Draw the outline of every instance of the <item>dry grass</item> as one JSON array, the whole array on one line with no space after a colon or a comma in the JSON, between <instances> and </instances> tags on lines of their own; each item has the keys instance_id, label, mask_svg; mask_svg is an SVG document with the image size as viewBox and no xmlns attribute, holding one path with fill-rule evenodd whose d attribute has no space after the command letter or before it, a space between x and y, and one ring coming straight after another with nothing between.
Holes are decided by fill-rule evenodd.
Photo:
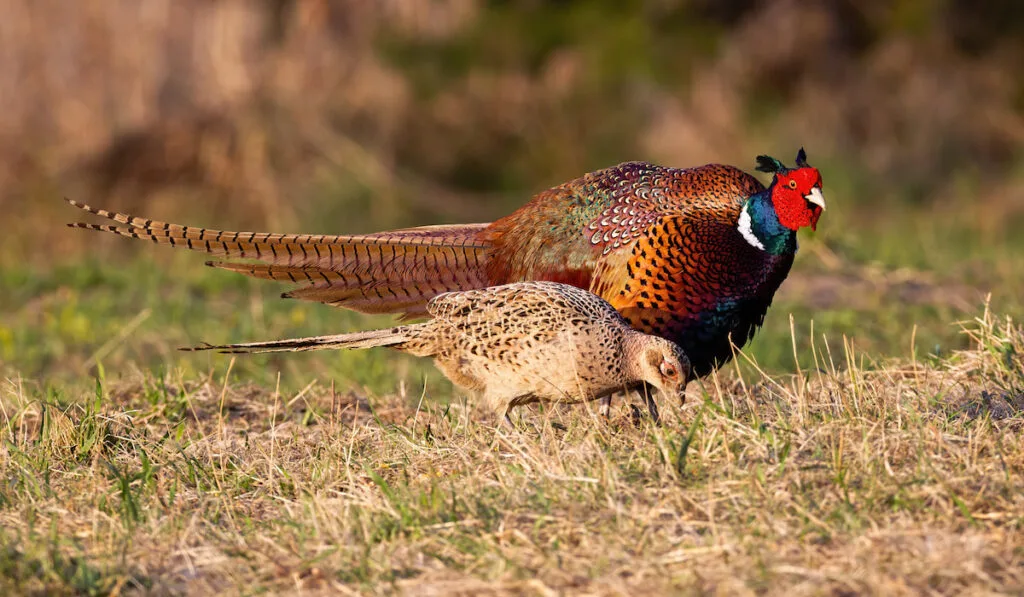
<instances>
[{"instance_id":1,"label":"dry grass","mask_svg":"<svg viewBox=\"0 0 1024 597\"><path fill-rule=\"evenodd\" d=\"M852 347L843 355L818 354L818 370L778 378L743 379L733 370L694 388L683 410L667 409L665 426L634 425L621 402L608 422L585 409L531 413L518 432L497 431L470 420L457 399L450 406L412 392L368 399L314 383L292 396L226 379L161 379L148 375L79 392L41 394L22 381L9 379L2 389L3 482L0 486L0 591L190 594L313 591L378 594L667 594L1020 594L1024 589L1024 413L1024 331L987 313L967 327L975 347L932 366L910 361L867 367Z\"/></svg>"}]
</instances>

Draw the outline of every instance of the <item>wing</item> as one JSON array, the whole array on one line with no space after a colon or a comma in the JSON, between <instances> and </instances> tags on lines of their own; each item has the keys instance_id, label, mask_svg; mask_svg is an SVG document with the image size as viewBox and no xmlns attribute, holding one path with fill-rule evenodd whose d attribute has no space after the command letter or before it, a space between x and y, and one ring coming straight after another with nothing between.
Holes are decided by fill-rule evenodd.
<instances>
[{"instance_id":1,"label":"wing","mask_svg":"<svg viewBox=\"0 0 1024 597\"><path fill-rule=\"evenodd\" d=\"M685 216L694 210L717 211L737 217L739 209L748 197L764 188L754 177L734 167L714 164L688 169L666 168L643 162L630 162L592 173L541 193L514 213L491 224L486 234L494 248L488 266L489 278L505 282L534 279L558 281L582 288L592 288L594 271L603 259L630 246L661 219L672 214Z\"/></svg>"},{"instance_id":2,"label":"wing","mask_svg":"<svg viewBox=\"0 0 1024 597\"><path fill-rule=\"evenodd\" d=\"M552 326L541 325L536 313L541 296L529 283L518 283L475 290L445 293L432 298L427 305L427 312L438 325L435 329L443 341L455 345L469 346L470 351L476 350L489 353L495 350L501 351L503 345L510 349L510 340L530 338L549 343L561 331Z\"/></svg>"},{"instance_id":3,"label":"wing","mask_svg":"<svg viewBox=\"0 0 1024 597\"><path fill-rule=\"evenodd\" d=\"M541 281L516 283L469 291L444 293L435 297L427 304L427 311L434 319L442 321L452 328L476 337L495 335L512 335L547 341L554 338L569 325L604 322L613 325L627 325L610 304L587 291L559 283Z\"/></svg>"}]
</instances>

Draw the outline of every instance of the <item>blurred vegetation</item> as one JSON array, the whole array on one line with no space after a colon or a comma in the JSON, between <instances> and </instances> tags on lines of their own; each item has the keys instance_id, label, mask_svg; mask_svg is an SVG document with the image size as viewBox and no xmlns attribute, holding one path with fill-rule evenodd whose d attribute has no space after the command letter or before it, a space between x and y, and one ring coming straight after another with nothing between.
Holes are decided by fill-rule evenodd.
<instances>
[{"instance_id":1,"label":"blurred vegetation","mask_svg":"<svg viewBox=\"0 0 1024 597\"><path fill-rule=\"evenodd\" d=\"M59 227L78 216L59 200L63 194L105 207L211 227L352 234L394 226L491 219L509 212L543 188L620 161L644 159L679 167L720 161L752 170L755 154L770 153L789 161L801 145L823 172L829 206L817 234L802 236L801 256L750 353L768 368L793 368L789 313L799 340L813 330L841 343L843 333L880 358L914 349L922 356L962 344L952 322L976 312L989 291L1001 313L1022 313L1024 197L1024 8L1015 1L975 4L963 0L823 1L686 0L562 2L243 0L139 0L135 3L38 1L10 3L0 33L0 151L0 207L8 214L0 236L0 356L8 373L70 379L97 366L227 367L227 358L179 355L172 347L202 341L235 341L351 329L386 321L274 298L282 287L204 270L201 258ZM402 380L419 380L429 367L382 352L340 357L305 356L237 361L235 371L271 383L278 371L314 373L392 390L396 362ZM805 362L807 341L796 347Z\"/></svg>"}]
</instances>

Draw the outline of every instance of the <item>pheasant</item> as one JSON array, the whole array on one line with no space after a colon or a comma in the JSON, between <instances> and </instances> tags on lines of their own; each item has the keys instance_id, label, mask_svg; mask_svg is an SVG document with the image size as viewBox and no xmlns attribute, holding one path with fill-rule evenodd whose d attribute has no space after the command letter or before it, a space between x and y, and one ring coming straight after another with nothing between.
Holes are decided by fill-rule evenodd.
<instances>
[{"instance_id":1,"label":"pheasant","mask_svg":"<svg viewBox=\"0 0 1024 597\"><path fill-rule=\"evenodd\" d=\"M229 353L297 351L388 346L418 356L434 356L436 366L456 385L483 393L483 405L503 417L513 407L537 401L570 403L599 398L618 390L635 389L645 383L682 400L690 363L681 349L669 340L635 331L609 303L591 293L569 285L550 282L521 282L484 289L443 293L427 301L426 308L430 321L372 331L254 343L198 346L184 350L216 350ZM658 413L653 401L647 402L655 421Z\"/></svg>"},{"instance_id":2,"label":"pheasant","mask_svg":"<svg viewBox=\"0 0 1024 597\"><path fill-rule=\"evenodd\" d=\"M206 264L260 278L300 284L282 296L317 301L369 313L399 313L410 319L426 314L427 301L442 292L476 289L520 281L543 280L564 283L590 291L609 301L635 329L669 339L683 348L691 360L690 379L705 375L732 357L734 345L741 349L761 325L775 293L790 271L797 248L796 232L805 226L814 229L825 206L820 172L809 165L803 148L799 151L794 169L769 156L758 156L758 170L774 175L768 187L736 167L714 164L685 169L669 168L643 162L629 162L594 172L540 193L514 213L490 223L429 226L353 236L302 235L220 231L170 224L94 208L68 200L71 204L124 226L75 223L68 226L100 230L226 257L252 259L258 262L212 261Z\"/></svg>"}]
</instances>

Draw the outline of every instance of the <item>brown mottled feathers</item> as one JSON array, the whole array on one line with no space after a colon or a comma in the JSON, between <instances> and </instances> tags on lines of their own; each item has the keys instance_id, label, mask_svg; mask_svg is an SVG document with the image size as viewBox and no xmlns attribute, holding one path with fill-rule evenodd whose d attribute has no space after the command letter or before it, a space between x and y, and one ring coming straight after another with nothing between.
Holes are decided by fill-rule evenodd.
<instances>
[{"instance_id":1,"label":"brown mottled feathers","mask_svg":"<svg viewBox=\"0 0 1024 597\"><path fill-rule=\"evenodd\" d=\"M651 226L662 217L672 214L686 215L707 210L711 216L734 222L745 199L765 188L754 177L732 166L713 164L691 169L666 168L643 162L629 162L591 173L538 194L524 206L489 226L485 237L494 245L493 257L489 262L488 270L493 280L542 279L555 267L568 272L586 272L577 275L588 279L602 257L648 234Z\"/></svg>"},{"instance_id":2,"label":"brown mottled feathers","mask_svg":"<svg viewBox=\"0 0 1024 597\"><path fill-rule=\"evenodd\" d=\"M202 345L197 350L213 349L228 352L265 352L389 346L417 356L433 356L438 367L457 385L482 392L486 405L502 412L510 406L537 401L575 402L592 399L646 382L680 399L690 365L681 349L667 340L635 331L607 302L590 293L568 285L548 282L524 282L476 290L441 294L430 301L427 309L432 319L423 323L349 334L222 346ZM674 369L675 377L665 377L663 364Z\"/></svg>"}]
</instances>

